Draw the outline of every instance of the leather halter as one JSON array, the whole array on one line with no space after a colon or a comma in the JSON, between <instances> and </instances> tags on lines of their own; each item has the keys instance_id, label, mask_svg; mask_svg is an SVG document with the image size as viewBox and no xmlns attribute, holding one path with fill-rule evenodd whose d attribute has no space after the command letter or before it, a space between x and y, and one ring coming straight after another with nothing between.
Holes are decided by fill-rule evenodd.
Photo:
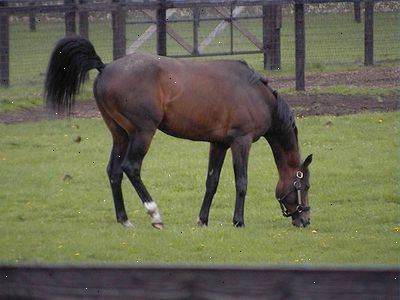
<instances>
[{"instance_id":1,"label":"leather halter","mask_svg":"<svg viewBox=\"0 0 400 300\"><path fill-rule=\"evenodd\" d=\"M282 197L277 199L279 202L281 207L282 213L284 217L290 217L305 211L309 211L311 207L307 206L303 206L302 204L301 197L301 192L306 190L304 189L306 188L302 188L301 180L304 176L303 172L301 171L297 171L296 174L296 178L293 183L293 188ZM291 212L290 213L284 202L285 198L296 191L297 195L297 206L295 211Z\"/></svg>"}]
</instances>

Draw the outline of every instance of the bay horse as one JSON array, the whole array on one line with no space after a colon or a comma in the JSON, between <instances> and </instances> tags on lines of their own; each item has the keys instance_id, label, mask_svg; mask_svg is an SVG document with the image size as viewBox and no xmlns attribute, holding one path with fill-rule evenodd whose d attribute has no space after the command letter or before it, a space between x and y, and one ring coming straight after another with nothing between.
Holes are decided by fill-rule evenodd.
<instances>
[{"instance_id":1,"label":"bay horse","mask_svg":"<svg viewBox=\"0 0 400 300\"><path fill-rule=\"evenodd\" d=\"M263 137L267 140L272 150L279 175L275 195L278 200L284 216L292 218L292 225L306 227L310 222L308 195L310 173L308 167L313 159L311 154L302 162L299 151L298 135L295 119L286 101L270 88L266 79L249 67L244 61L226 60L195 62L142 54L134 54L123 57L105 65L96 53L93 45L87 39L77 36L60 39L51 55L45 81L45 102L54 110L70 113L74 100L91 69L95 69L99 72L95 80L93 90L97 106L112 136L113 143L107 170L114 201L117 221L126 227L133 227L126 213L121 187L123 172L127 176L141 200L155 228L163 229L163 222L157 204L150 195L141 179L141 166L157 128L170 136L210 143L209 159L205 193L198 218L198 226L207 226L210 207L217 188L226 152L230 148L232 152L236 192L236 199L232 224L236 227L244 227L244 206L247 187L247 170L249 153L252 143Z\"/></svg>"}]
</instances>

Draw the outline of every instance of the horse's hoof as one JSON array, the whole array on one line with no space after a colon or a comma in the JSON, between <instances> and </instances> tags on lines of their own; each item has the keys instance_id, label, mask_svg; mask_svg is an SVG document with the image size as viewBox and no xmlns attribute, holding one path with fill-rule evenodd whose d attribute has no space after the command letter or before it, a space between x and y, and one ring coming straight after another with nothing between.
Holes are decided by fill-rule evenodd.
<instances>
[{"instance_id":1,"label":"horse's hoof","mask_svg":"<svg viewBox=\"0 0 400 300\"><path fill-rule=\"evenodd\" d=\"M236 228L244 228L245 226L244 222L236 221L234 221L233 226Z\"/></svg>"},{"instance_id":2,"label":"horse's hoof","mask_svg":"<svg viewBox=\"0 0 400 300\"><path fill-rule=\"evenodd\" d=\"M198 227L208 227L208 222L204 222L199 219L198 219L197 223Z\"/></svg>"},{"instance_id":3,"label":"horse's hoof","mask_svg":"<svg viewBox=\"0 0 400 300\"><path fill-rule=\"evenodd\" d=\"M201 222L199 222L197 223L198 227L205 228L209 227L208 226L208 224Z\"/></svg>"},{"instance_id":4,"label":"horse's hoof","mask_svg":"<svg viewBox=\"0 0 400 300\"><path fill-rule=\"evenodd\" d=\"M123 227L130 229L133 229L134 227L134 225L128 220L124 221L120 223L124 226Z\"/></svg>"},{"instance_id":5,"label":"horse's hoof","mask_svg":"<svg viewBox=\"0 0 400 300\"><path fill-rule=\"evenodd\" d=\"M164 227L163 223L152 223L152 226L157 229L159 230L163 230L164 228Z\"/></svg>"}]
</instances>

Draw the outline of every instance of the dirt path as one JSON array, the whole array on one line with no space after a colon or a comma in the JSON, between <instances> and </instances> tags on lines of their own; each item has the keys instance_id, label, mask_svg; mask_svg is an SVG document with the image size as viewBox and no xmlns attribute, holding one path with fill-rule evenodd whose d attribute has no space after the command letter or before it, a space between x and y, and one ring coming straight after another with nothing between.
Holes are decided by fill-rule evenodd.
<instances>
[{"instance_id":1,"label":"dirt path","mask_svg":"<svg viewBox=\"0 0 400 300\"><path fill-rule=\"evenodd\" d=\"M321 115L342 115L370 111L393 111L399 109L399 101L398 97L374 97L352 96L330 95L316 95L312 96L286 96L285 98L298 116ZM364 87L375 87L392 88L400 85L400 69L388 69L366 68L359 71L313 75L307 76L306 87L336 85L340 84ZM0 123L10 124L20 122L59 118L59 117L46 111L43 107L27 110L20 110L16 112L0 114ZM92 118L101 117L94 101L90 101L82 102L76 104L73 114L74 117ZM273 88L278 89L285 87L293 87L295 84L294 79L290 77L269 80L270 84Z\"/></svg>"},{"instance_id":2,"label":"dirt path","mask_svg":"<svg viewBox=\"0 0 400 300\"><path fill-rule=\"evenodd\" d=\"M398 87L400 82L400 68L363 68L361 70L313 75L306 75L306 87L320 86L325 87L333 85L348 85L362 87L374 87L391 88ZM294 76L289 77L282 77L270 80L272 86L277 89L285 87L294 87L295 85Z\"/></svg>"}]
</instances>

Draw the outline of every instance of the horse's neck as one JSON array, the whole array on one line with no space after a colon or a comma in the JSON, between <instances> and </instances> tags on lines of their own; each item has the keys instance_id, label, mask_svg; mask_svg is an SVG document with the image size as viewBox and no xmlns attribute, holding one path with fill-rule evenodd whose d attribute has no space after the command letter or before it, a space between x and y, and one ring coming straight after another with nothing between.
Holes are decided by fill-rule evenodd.
<instances>
[{"instance_id":1,"label":"horse's neck","mask_svg":"<svg viewBox=\"0 0 400 300\"><path fill-rule=\"evenodd\" d=\"M274 134L270 134L267 139L271 147L279 174L280 179L284 180L286 178L292 175L293 171L299 169L301 162L298 144L297 138L294 132L288 134L288 136L279 136Z\"/></svg>"}]
</instances>

